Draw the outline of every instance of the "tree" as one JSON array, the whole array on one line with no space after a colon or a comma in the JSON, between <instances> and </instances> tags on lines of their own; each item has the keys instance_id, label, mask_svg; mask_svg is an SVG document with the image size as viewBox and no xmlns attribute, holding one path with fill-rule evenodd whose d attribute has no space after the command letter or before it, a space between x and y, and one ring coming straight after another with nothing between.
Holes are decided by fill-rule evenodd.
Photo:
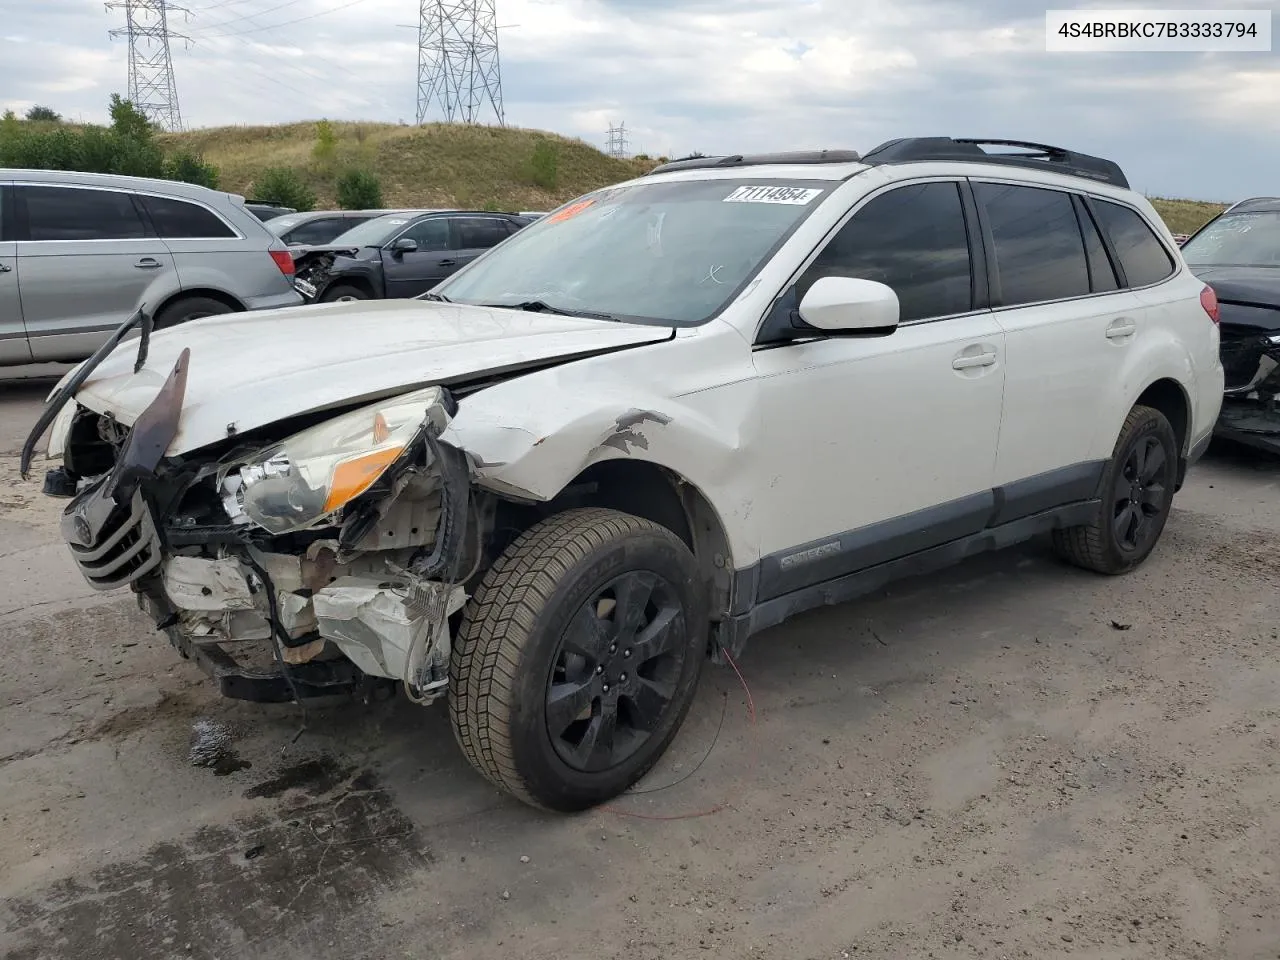
<instances>
[{"instance_id":1,"label":"tree","mask_svg":"<svg viewBox=\"0 0 1280 960\"><path fill-rule=\"evenodd\" d=\"M255 200L290 207L301 212L313 210L317 199L315 194L304 182L297 172L289 168L273 167L265 169L254 181L252 194Z\"/></svg>"},{"instance_id":2,"label":"tree","mask_svg":"<svg viewBox=\"0 0 1280 960\"><path fill-rule=\"evenodd\" d=\"M136 108L131 101L122 99L118 93L111 94L109 110L112 121L111 129L119 135L139 140L150 140L153 132L152 124L141 111Z\"/></svg>"},{"instance_id":3,"label":"tree","mask_svg":"<svg viewBox=\"0 0 1280 960\"><path fill-rule=\"evenodd\" d=\"M383 200L380 179L370 172L362 169L351 169L344 172L338 179L336 185L336 193L340 208L350 210L383 208Z\"/></svg>"},{"instance_id":4,"label":"tree","mask_svg":"<svg viewBox=\"0 0 1280 960\"><path fill-rule=\"evenodd\" d=\"M62 119L61 115L49 107L40 105L34 105L26 112L25 117L27 121L37 121L60 122Z\"/></svg>"}]
</instances>

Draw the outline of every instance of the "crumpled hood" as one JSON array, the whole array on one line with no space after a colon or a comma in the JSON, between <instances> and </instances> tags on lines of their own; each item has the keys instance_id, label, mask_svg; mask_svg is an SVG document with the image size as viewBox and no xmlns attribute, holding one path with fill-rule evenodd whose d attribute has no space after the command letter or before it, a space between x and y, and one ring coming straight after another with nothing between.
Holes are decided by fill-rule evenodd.
<instances>
[{"instance_id":1,"label":"crumpled hood","mask_svg":"<svg viewBox=\"0 0 1280 960\"><path fill-rule=\"evenodd\" d=\"M1264 306L1280 307L1280 267L1258 266L1197 266L1191 263L1192 274L1212 286L1219 300Z\"/></svg>"},{"instance_id":2,"label":"crumpled hood","mask_svg":"<svg viewBox=\"0 0 1280 960\"><path fill-rule=\"evenodd\" d=\"M666 340L674 334L671 328L416 300L382 300L314 305L209 317L152 334L146 365L135 375L138 339L126 340L94 371L76 395L77 402L98 413L108 413L129 426L153 400L184 347L191 349L189 374L179 430L166 453L175 456L282 419L314 411L406 392L424 385L519 369L531 364Z\"/></svg>"}]
</instances>

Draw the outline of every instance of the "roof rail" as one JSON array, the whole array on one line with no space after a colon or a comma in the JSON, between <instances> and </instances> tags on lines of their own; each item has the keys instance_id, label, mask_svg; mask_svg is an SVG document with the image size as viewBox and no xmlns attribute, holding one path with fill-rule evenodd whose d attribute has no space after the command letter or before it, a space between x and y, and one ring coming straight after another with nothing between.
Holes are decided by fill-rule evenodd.
<instances>
[{"instance_id":1,"label":"roof rail","mask_svg":"<svg viewBox=\"0 0 1280 960\"><path fill-rule=\"evenodd\" d=\"M734 155L718 157L696 157L668 162L655 167L647 175L678 170L716 168L763 165L792 164L855 163L861 159L859 154L852 150L822 150L818 151L800 151L750 155Z\"/></svg>"},{"instance_id":2,"label":"roof rail","mask_svg":"<svg viewBox=\"0 0 1280 960\"><path fill-rule=\"evenodd\" d=\"M1280 197L1275 197L1268 196L1264 197L1253 197L1244 199L1236 202L1227 207L1222 213L1228 213L1240 206L1257 202L1280 202Z\"/></svg>"},{"instance_id":3,"label":"roof rail","mask_svg":"<svg viewBox=\"0 0 1280 960\"><path fill-rule=\"evenodd\" d=\"M1001 139L922 137L890 140L876 147L862 156L861 161L870 165L930 161L961 161L991 163L1037 169L1051 169L1057 172L1104 182L1127 189L1129 184L1121 168L1114 162L1061 148L1033 142ZM987 153L980 145L1020 148L1020 153Z\"/></svg>"}]
</instances>

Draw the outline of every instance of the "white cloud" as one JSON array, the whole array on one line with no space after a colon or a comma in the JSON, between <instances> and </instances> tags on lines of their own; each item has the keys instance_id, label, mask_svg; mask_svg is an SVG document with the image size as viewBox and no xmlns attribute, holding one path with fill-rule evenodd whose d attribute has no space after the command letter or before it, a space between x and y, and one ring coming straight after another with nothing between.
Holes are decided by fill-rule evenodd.
<instances>
[{"instance_id":1,"label":"white cloud","mask_svg":"<svg viewBox=\"0 0 1280 960\"><path fill-rule=\"evenodd\" d=\"M633 148L652 155L833 146L866 148L894 136L932 134L1008 136L1047 141L1113 157L1156 192L1223 197L1235 191L1276 192L1273 160L1280 136L1268 121L1280 106L1280 64L1272 55L1045 54L1042 8L1009 0L497 0L508 123L550 129L602 145L608 124L626 120ZM295 4L187 0L193 15L170 25L192 39L191 47L175 42L173 55L183 115L192 126L320 118L413 121L416 102L417 38L410 24L416 6L406 0L321 0ZM104 120L108 93L126 90L126 48L106 35L122 23L122 12L104 13L99 0L40 0L7 13L0 55L0 108L45 103L67 115ZM1198 6L1266 8L1265 0L1198 0ZM1198 149L1205 128L1215 131L1213 149Z\"/></svg>"}]
</instances>

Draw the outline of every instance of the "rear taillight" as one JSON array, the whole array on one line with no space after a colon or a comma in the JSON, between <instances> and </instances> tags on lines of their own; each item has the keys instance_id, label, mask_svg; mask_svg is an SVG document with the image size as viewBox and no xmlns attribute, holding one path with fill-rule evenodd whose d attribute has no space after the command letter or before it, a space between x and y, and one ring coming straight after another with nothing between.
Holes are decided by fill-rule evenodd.
<instances>
[{"instance_id":1,"label":"rear taillight","mask_svg":"<svg viewBox=\"0 0 1280 960\"><path fill-rule=\"evenodd\" d=\"M1214 324L1220 324L1220 309L1217 297L1215 292L1211 286L1206 285L1202 290L1200 296L1200 301L1203 308L1208 316Z\"/></svg>"},{"instance_id":2,"label":"rear taillight","mask_svg":"<svg viewBox=\"0 0 1280 960\"><path fill-rule=\"evenodd\" d=\"M290 251L286 250L271 250L269 252L276 265L283 274L292 277L295 272L295 267L293 257Z\"/></svg>"}]
</instances>

